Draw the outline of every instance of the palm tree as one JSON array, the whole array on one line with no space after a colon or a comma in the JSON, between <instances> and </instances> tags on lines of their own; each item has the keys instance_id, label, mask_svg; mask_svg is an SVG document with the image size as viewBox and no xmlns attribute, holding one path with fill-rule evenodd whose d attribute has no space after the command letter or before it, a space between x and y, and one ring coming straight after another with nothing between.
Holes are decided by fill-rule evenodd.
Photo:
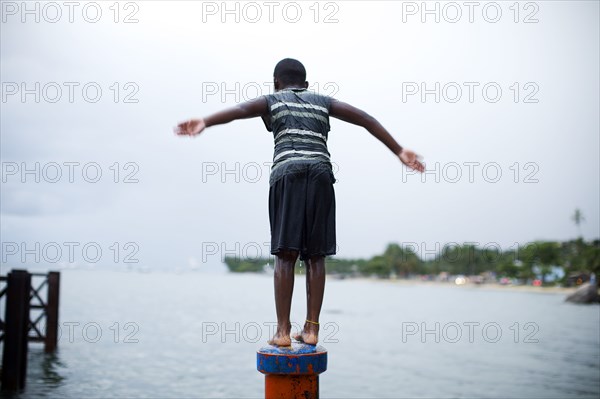
<instances>
[{"instance_id":1,"label":"palm tree","mask_svg":"<svg viewBox=\"0 0 600 399\"><path fill-rule=\"evenodd\" d=\"M575 223L578 229L579 234L580 238L582 236L581 231L581 223L586 220L585 219L582 213L579 208L576 208L576 209L572 217L573 222Z\"/></svg>"}]
</instances>

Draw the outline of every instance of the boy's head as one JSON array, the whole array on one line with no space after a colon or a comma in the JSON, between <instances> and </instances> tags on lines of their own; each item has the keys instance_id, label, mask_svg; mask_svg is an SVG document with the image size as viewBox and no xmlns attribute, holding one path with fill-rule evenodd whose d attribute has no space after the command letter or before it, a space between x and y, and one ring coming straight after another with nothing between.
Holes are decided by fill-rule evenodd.
<instances>
[{"instance_id":1,"label":"boy's head","mask_svg":"<svg viewBox=\"0 0 600 399\"><path fill-rule=\"evenodd\" d=\"M306 71L302 63L297 60L289 58L286 58L277 63L273 74L275 89L277 91L289 87L299 87L308 88L308 82L306 82Z\"/></svg>"}]
</instances>

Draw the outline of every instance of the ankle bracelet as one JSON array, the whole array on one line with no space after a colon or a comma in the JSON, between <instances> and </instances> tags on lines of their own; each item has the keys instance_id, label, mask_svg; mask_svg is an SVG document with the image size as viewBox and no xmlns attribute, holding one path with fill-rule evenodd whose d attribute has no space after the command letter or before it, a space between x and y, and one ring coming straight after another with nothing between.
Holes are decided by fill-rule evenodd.
<instances>
[{"instance_id":1,"label":"ankle bracelet","mask_svg":"<svg viewBox=\"0 0 600 399\"><path fill-rule=\"evenodd\" d=\"M306 319L306 322L309 323L316 325L319 325L319 322L317 322Z\"/></svg>"}]
</instances>

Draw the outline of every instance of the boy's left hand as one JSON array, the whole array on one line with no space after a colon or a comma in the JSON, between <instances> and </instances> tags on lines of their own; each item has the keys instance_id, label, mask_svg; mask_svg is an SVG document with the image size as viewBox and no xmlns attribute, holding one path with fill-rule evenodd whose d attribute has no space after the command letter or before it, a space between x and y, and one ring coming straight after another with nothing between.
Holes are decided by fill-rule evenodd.
<instances>
[{"instance_id":1,"label":"boy's left hand","mask_svg":"<svg viewBox=\"0 0 600 399\"><path fill-rule=\"evenodd\" d=\"M421 161L421 156L410 150L404 149L398 154L398 156L402 163L409 167L422 173L425 169L424 165Z\"/></svg>"},{"instance_id":2,"label":"boy's left hand","mask_svg":"<svg viewBox=\"0 0 600 399\"><path fill-rule=\"evenodd\" d=\"M173 129L177 135L188 135L192 137L199 134L206 128L205 123L203 119L191 119L181 123L177 125L177 127Z\"/></svg>"}]
</instances>

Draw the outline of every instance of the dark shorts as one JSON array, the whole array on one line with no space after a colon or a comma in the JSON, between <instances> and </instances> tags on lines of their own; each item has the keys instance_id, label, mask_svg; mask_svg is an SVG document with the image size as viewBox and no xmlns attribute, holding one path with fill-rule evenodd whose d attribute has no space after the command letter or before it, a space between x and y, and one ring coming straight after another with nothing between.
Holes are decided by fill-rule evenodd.
<instances>
[{"instance_id":1,"label":"dark shorts","mask_svg":"<svg viewBox=\"0 0 600 399\"><path fill-rule=\"evenodd\" d=\"M319 163L293 165L293 169L280 178L271 185L269 193L269 214L271 230L271 254L276 254L283 250L294 250L300 252L300 260L307 260L315 256L324 256L336 254L335 208L334 177L329 167Z\"/></svg>"}]
</instances>

